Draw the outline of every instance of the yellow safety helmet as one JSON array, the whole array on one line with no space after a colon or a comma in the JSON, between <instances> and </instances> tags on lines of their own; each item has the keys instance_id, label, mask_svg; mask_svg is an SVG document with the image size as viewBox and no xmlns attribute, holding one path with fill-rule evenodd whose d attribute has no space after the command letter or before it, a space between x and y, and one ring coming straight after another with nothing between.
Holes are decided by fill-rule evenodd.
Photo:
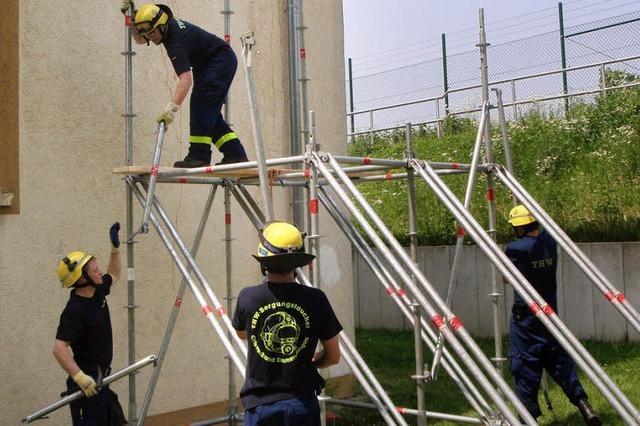
<instances>
[{"instance_id":1,"label":"yellow safety helmet","mask_svg":"<svg viewBox=\"0 0 640 426\"><path fill-rule=\"evenodd\" d=\"M81 251L72 251L59 262L56 268L56 272L59 280L64 287L69 288L76 284L82 275L83 274L82 269L94 256Z\"/></svg>"},{"instance_id":2,"label":"yellow safety helmet","mask_svg":"<svg viewBox=\"0 0 640 426\"><path fill-rule=\"evenodd\" d=\"M518 205L510 210L508 222L513 226L523 226L535 222L536 220L525 206L521 205Z\"/></svg>"},{"instance_id":3,"label":"yellow safety helmet","mask_svg":"<svg viewBox=\"0 0 640 426\"><path fill-rule=\"evenodd\" d=\"M169 15L164 9L157 5L152 3L142 5L136 12L134 20L134 27L138 34L145 36L152 32L161 25L168 23Z\"/></svg>"},{"instance_id":4,"label":"yellow safety helmet","mask_svg":"<svg viewBox=\"0 0 640 426\"><path fill-rule=\"evenodd\" d=\"M252 256L260 262L264 270L281 273L293 271L295 268L305 266L311 262L316 256L304 252L304 242L305 234L300 232L294 225L284 222L275 221L265 224L262 228L259 235L260 241L258 245L257 255Z\"/></svg>"}]
</instances>

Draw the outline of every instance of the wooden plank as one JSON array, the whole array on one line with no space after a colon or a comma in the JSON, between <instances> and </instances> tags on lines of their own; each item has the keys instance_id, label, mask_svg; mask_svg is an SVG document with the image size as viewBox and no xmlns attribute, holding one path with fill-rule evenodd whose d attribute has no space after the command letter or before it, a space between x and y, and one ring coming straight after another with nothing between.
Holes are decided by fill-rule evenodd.
<instances>
[{"instance_id":1,"label":"wooden plank","mask_svg":"<svg viewBox=\"0 0 640 426\"><path fill-rule=\"evenodd\" d=\"M212 166L210 173L205 172L190 174L187 176L198 177L258 177L258 169L254 168L246 169L217 171L216 166ZM136 165L134 166L121 166L113 167L112 171L114 174L147 175L151 173L151 166L144 166ZM268 175L271 177L276 177L286 173L300 172L301 170L296 169L269 167L268 170ZM162 176L163 173L179 171L180 170L190 170L188 169L170 167L160 167L158 176Z\"/></svg>"}]
</instances>

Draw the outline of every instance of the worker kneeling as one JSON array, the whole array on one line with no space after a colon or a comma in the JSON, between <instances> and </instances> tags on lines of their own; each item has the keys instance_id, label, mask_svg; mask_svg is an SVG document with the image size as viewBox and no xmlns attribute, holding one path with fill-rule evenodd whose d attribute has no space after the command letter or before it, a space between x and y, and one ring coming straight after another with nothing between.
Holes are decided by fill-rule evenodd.
<instances>
[{"instance_id":1,"label":"worker kneeling","mask_svg":"<svg viewBox=\"0 0 640 426\"><path fill-rule=\"evenodd\" d=\"M534 418L542 415L538 400L538 394L543 368L555 380L569 399L579 410L587 425L594 426L602 424L590 405L585 391L578 379L574 362L551 334L531 312L522 297L514 291L514 302L509 337L509 345L510 371L515 380L516 394ZM557 245L549 234L540 230L538 222L523 205L518 205L510 211L509 222L513 227L518 239L507 244L506 253L509 258L547 303L557 312L556 278L557 260Z\"/></svg>"},{"instance_id":2,"label":"worker kneeling","mask_svg":"<svg viewBox=\"0 0 640 426\"><path fill-rule=\"evenodd\" d=\"M339 363L340 355L338 336L342 328L326 296L321 290L295 283L295 268L307 266L315 257L304 252L303 234L293 225L283 222L270 222L263 227L259 235L258 251L255 257L267 279L259 285L245 288L239 294L232 324L240 338L248 340L248 357L245 382L240 393L245 412L244 422L245 426L258 425L320 425L320 410L317 396L325 384L317 369ZM324 349L314 354L318 340Z\"/></svg>"}]
</instances>

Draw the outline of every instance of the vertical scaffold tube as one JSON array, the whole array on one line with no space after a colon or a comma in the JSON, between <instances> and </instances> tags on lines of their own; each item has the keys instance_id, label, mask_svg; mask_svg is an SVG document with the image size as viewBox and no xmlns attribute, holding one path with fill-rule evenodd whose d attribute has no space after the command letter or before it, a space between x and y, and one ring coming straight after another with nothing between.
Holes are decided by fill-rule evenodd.
<instances>
[{"instance_id":1,"label":"vertical scaffold tube","mask_svg":"<svg viewBox=\"0 0 640 426\"><path fill-rule=\"evenodd\" d=\"M231 316L233 307L232 272L232 248L231 244L232 240L232 218L231 211L230 188L233 184L228 181L225 182L224 195L224 213L225 235L225 266L227 311ZM228 406L229 426L235 426L237 411L236 394L235 377L233 369L233 362L229 357L228 366ZM228 336L231 341L232 337L231 333L235 334L231 330L227 330Z\"/></svg>"}]
</instances>

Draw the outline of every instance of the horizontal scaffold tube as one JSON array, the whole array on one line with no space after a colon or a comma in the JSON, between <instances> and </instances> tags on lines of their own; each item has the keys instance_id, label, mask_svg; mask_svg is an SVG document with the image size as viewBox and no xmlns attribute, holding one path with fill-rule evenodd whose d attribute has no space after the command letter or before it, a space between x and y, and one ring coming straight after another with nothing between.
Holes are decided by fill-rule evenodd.
<instances>
[{"instance_id":1,"label":"horizontal scaffold tube","mask_svg":"<svg viewBox=\"0 0 640 426\"><path fill-rule=\"evenodd\" d=\"M167 177L188 175L192 174L211 173L215 172L220 173L227 171L243 170L247 169L256 168L258 165L256 161L249 161L246 162L222 165L207 166L203 167L174 169L175 170L163 171L158 173L158 177ZM290 164L294 164L302 161L304 156L291 156L289 157L285 157L268 160L266 160L267 166L273 166Z\"/></svg>"},{"instance_id":2,"label":"horizontal scaffold tube","mask_svg":"<svg viewBox=\"0 0 640 426\"><path fill-rule=\"evenodd\" d=\"M79 390L48 406L22 419L22 423L29 423L42 418L48 414L68 404L84 397L83 392ZM156 361L155 355L150 355L133 364L108 376L103 379L102 386L106 386L115 381L127 376L144 367Z\"/></svg>"},{"instance_id":3,"label":"horizontal scaffold tube","mask_svg":"<svg viewBox=\"0 0 640 426\"><path fill-rule=\"evenodd\" d=\"M499 374L481 350L466 331L459 320L453 315L439 296L391 233L345 174L341 172L340 166L330 154L322 153L328 160L333 170L337 172L344 185L349 191L349 196L332 175L320 156L316 154L312 155L312 160L322 175L327 180L341 200L378 248L383 256L388 260L407 287L411 289L417 301L432 321L437 330L441 332L454 350L509 422L513 424L518 424L518 418L504 400L505 396L513 404L519 414L528 425L532 426L536 424L533 418ZM478 366L449 328L441 316L418 289L414 283L413 277L419 280L446 315L448 320L452 322L452 326L473 352L475 356L500 389L504 397L496 391ZM403 262L403 265L393 256L391 252L351 200L350 195L367 211L368 215L385 236Z\"/></svg>"},{"instance_id":4,"label":"horizontal scaffold tube","mask_svg":"<svg viewBox=\"0 0 640 426\"><path fill-rule=\"evenodd\" d=\"M559 342L600 391L627 424L631 425L636 424L637 410L622 393L603 370L559 318L553 310L536 291L517 268L468 212L449 188L428 166L413 162L413 167L445 205L487 256L523 299L530 308L534 314Z\"/></svg>"}]
</instances>

